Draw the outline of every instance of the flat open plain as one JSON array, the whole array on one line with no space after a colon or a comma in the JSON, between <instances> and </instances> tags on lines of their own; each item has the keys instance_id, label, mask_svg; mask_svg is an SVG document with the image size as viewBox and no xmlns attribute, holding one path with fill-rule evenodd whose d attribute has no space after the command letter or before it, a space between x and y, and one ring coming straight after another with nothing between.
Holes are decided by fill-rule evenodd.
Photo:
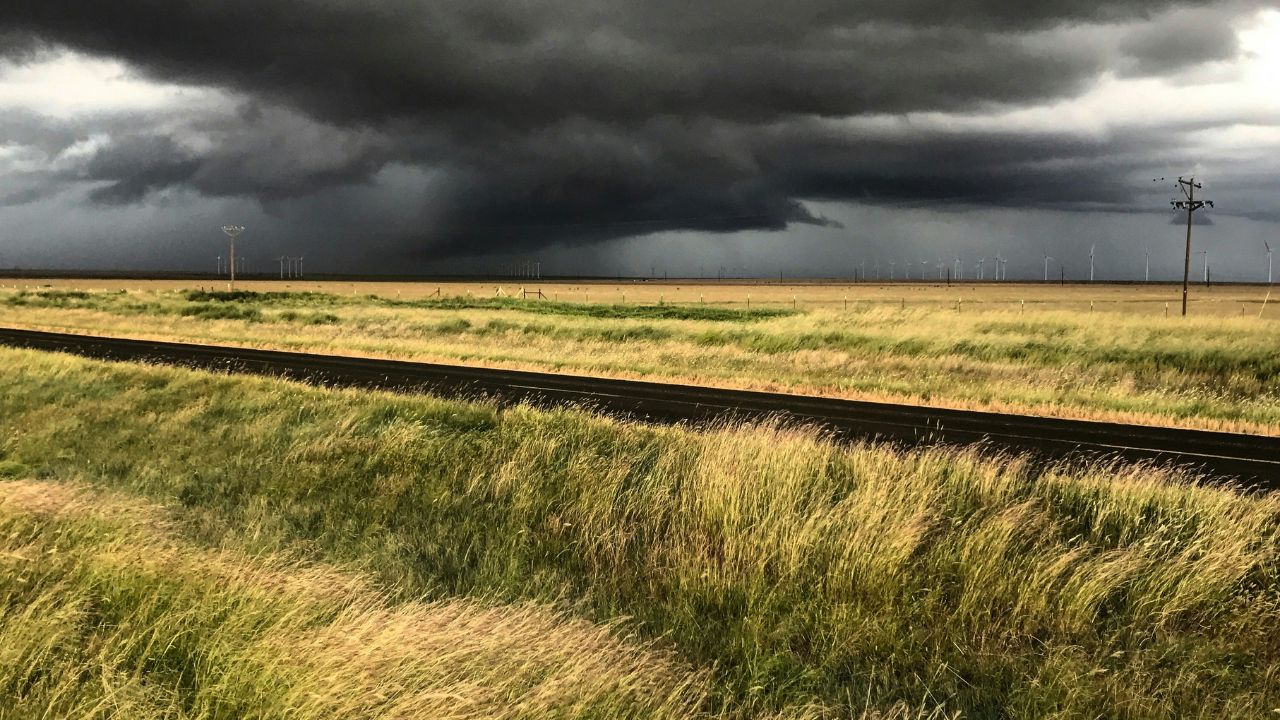
<instances>
[{"instance_id":1,"label":"flat open plain","mask_svg":"<svg viewBox=\"0 0 1280 720\"><path fill-rule=\"evenodd\" d=\"M534 298L539 290L547 300L578 303L682 304L745 308L750 301L752 307L792 308L794 302L798 309L840 309L862 303L955 310L957 301L972 311L1019 311L1025 301L1028 310L1068 310L1105 312L1163 317L1167 302L1170 316L1180 315L1181 285L1174 283L983 282L895 281L801 281L682 279L575 280L516 278L469 282L352 281L268 278L256 275L236 281L236 289L258 292L315 292L411 300L439 297L520 297L525 290ZM1208 287L1200 282L1189 287L1189 315L1232 317L1250 315L1280 320L1280 291L1267 302L1270 289L1264 284L1219 284ZM180 280L49 278L0 278L0 286L11 289L168 291L198 289L227 291L228 279Z\"/></svg>"},{"instance_id":2,"label":"flat open plain","mask_svg":"<svg viewBox=\"0 0 1280 720\"><path fill-rule=\"evenodd\" d=\"M1280 435L1280 313L1261 286L1196 287L1189 317L1179 317L1179 288L1172 285L945 284L720 282L426 283L250 280L237 283L238 295L206 281L46 279L11 280L0 292L0 318L7 327L508 368L994 411Z\"/></svg>"}]
</instances>

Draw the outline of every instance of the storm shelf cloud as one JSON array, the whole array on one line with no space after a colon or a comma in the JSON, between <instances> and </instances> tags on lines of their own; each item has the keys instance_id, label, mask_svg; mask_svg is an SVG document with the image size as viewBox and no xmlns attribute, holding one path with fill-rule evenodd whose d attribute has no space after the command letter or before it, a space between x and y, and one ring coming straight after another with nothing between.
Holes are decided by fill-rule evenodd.
<instances>
[{"instance_id":1,"label":"storm shelf cloud","mask_svg":"<svg viewBox=\"0 0 1280 720\"><path fill-rule=\"evenodd\" d=\"M1267 48L1280 39L1275 3L1243 1L1133 0L1118 2L1043 2L907 0L758 2L643 0L479 0L463 3L410 0L226 0L216 3L152 0L14 0L0 17L0 210L11 228L46 228L37 245L123 222L119 235L147 244L141 218L172 212L153 232L157 247L223 211L251 214L282 243L309 241L348 266L382 269L561 249L594 258L603 245L654 236L763 238L773 233L856 238L871 245L901 242L850 226L857 207L875 207L915 218L922 211L1150 214L1153 233L1165 232L1171 187L1151 185L1151 177L1197 172L1217 188L1219 213L1265 224L1280 216L1274 193L1280 132L1280 54ZM1089 244L1065 231L1054 242Z\"/></svg>"}]
</instances>

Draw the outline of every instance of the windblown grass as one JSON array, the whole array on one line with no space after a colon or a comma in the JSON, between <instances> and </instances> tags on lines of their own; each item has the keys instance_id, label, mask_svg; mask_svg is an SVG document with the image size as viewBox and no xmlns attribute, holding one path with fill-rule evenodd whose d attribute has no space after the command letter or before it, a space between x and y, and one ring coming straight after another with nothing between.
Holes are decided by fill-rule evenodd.
<instances>
[{"instance_id":1,"label":"windblown grass","mask_svg":"<svg viewBox=\"0 0 1280 720\"><path fill-rule=\"evenodd\" d=\"M5 459L47 479L86 482L177 504L177 527L201 546L351 565L401 601L556 604L583 620L622 626L666 644L681 662L709 675L707 711L753 718L777 713L852 716L897 705L982 718L1107 718L1264 717L1279 705L1274 679L1280 669L1280 499L1194 486L1157 470L1103 467L1032 472L1014 460L985 459L970 451L905 452L877 446L839 446L803 429L728 426L703 432L622 424L573 411L509 410L416 397L323 390L272 380L103 363L22 351L0 351L0 429Z\"/></svg>"},{"instance_id":2,"label":"windblown grass","mask_svg":"<svg viewBox=\"0 0 1280 720\"><path fill-rule=\"evenodd\" d=\"M0 481L0 718L375 718L546 718L690 718L698 716L706 685L705 673L692 673L664 653L613 636L609 630L536 605L492 606L465 600L389 605L360 579L319 567L251 560L232 552L210 552L175 539L165 528L162 512L127 500L55 482Z\"/></svg>"},{"instance_id":3,"label":"windblown grass","mask_svg":"<svg viewBox=\"0 0 1280 720\"><path fill-rule=\"evenodd\" d=\"M0 304L6 325L187 341L489 365L867 399L1280 435L1280 324L1254 317L1169 319L1132 314L1051 310L957 310L931 304L855 305L847 311L823 309L801 312L692 305L582 304L500 298L405 299L302 292L251 292L113 293L50 289L0 293Z\"/></svg>"}]
</instances>

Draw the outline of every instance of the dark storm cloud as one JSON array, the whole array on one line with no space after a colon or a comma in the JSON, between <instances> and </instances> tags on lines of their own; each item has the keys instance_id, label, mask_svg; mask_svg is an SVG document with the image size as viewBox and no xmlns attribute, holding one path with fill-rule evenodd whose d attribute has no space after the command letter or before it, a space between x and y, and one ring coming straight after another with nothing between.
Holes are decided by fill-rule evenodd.
<instances>
[{"instance_id":1,"label":"dark storm cloud","mask_svg":"<svg viewBox=\"0 0 1280 720\"><path fill-rule=\"evenodd\" d=\"M100 117L84 121L48 122L33 126L27 117L9 123L0 117L0 129L30 151L38 151L56 165L54 159L81 138L98 137L110 139L80 153L81 159L68 160L45 174L62 182L84 182L94 186L88 197L98 203L113 205L139 203L156 191L177 186L187 187L209 197L252 196L266 203L307 196L328 187L365 182L394 156L387 136L367 128L345 129L322 125L286 109L249 104L223 112L198 112L194 118L130 113Z\"/></svg>"},{"instance_id":2,"label":"dark storm cloud","mask_svg":"<svg viewBox=\"0 0 1280 720\"><path fill-rule=\"evenodd\" d=\"M229 0L216 3L152 1L17 0L1 20L6 27L77 48L123 58L159 78L230 86L283 99L334 120L361 122L403 117L431 123L481 119L519 126L582 116L622 122L663 115L761 120L796 114L842 114L965 107L988 101L1023 101L1069 92L1099 69L1094 48L1036 45L1019 33L1055 27L1066 21L1140 17L1181 4L1168 0L1120 3L908 2L846 3L799 1L780 7L775 3L714 1L695 3L620 1L588 4L497 0L463 3L376 1Z\"/></svg>"},{"instance_id":3,"label":"dark storm cloud","mask_svg":"<svg viewBox=\"0 0 1280 720\"><path fill-rule=\"evenodd\" d=\"M1205 62L1231 60L1240 54L1239 40L1232 23L1233 18L1210 10L1176 12L1158 21L1140 26L1127 34L1120 43L1120 51L1134 62L1125 74L1146 75L1165 74Z\"/></svg>"},{"instance_id":4,"label":"dark storm cloud","mask_svg":"<svg viewBox=\"0 0 1280 720\"><path fill-rule=\"evenodd\" d=\"M817 119L927 111L963 111L1043 101L1078 93L1107 69L1130 74L1161 74L1238 53L1232 22L1257 4L1158 0L1067 2L901 0L852 3L804 0L782 4L760 0L553 2L498 0L453 3L400 0L223 0L217 3L164 0L15 0L0 17L0 34L19 57L51 44L121 59L154 79L229 89L250 99L244 111L187 122L176 132L163 123L120 131L85 164L63 175L94 184L93 199L107 203L133 203L171 186L215 197L250 196L267 203L368 180L390 162L439 168L448 178L423 226L406 237L444 251L464 254L562 241L588 242L666 229L733 230L828 222L805 209L801 199L943 200L984 204L1116 204L1133 195L1120 180L1099 183L1095 173L1143 147L1143 138L1127 137L1096 144L1054 135L869 138L822 128Z\"/></svg>"}]
</instances>

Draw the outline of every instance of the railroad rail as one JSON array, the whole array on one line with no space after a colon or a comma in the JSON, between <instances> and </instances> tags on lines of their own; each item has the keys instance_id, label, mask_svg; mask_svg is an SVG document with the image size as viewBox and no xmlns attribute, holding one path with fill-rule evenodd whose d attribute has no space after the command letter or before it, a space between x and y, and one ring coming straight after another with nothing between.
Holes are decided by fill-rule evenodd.
<instances>
[{"instance_id":1,"label":"railroad rail","mask_svg":"<svg viewBox=\"0 0 1280 720\"><path fill-rule=\"evenodd\" d=\"M428 363L95 336L0 328L0 344L119 361L140 361L233 372L280 376L313 383L431 393L451 397L488 398L500 403L529 402L540 405L578 405L630 419L659 423L702 423L725 418L756 420L773 417L823 427L840 438L881 440L909 445L980 443L995 450L1030 454L1042 460L1112 458L1130 462L1173 463L1210 478L1235 481L1247 489L1280 490L1280 438L1254 435L952 409L663 383Z\"/></svg>"}]
</instances>

